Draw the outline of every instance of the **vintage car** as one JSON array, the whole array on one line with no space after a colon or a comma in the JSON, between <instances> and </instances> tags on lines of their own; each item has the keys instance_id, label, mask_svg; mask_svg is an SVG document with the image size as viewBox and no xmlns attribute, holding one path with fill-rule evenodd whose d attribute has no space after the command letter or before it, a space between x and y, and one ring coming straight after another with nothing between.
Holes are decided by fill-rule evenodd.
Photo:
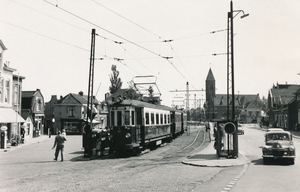
<instances>
[{"instance_id":1,"label":"vintage car","mask_svg":"<svg viewBox=\"0 0 300 192\"><path fill-rule=\"evenodd\" d=\"M239 123L238 128L238 135L244 135L244 129Z\"/></svg>"},{"instance_id":2,"label":"vintage car","mask_svg":"<svg viewBox=\"0 0 300 192\"><path fill-rule=\"evenodd\" d=\"M267 132L274 131L285 131L281 128L269 128L268 127Z\"/></svg>"},{"instance_id":3,"label":"vintage car","mask_svg":"<svg viewBox=\"0 0 300 192\"><path fill-rule=\"evenodd\" d=\"M290 164L294 164L295 158L296 156L295 151L295 147L293 146L292 135L290 132L286 131L270 131L265 134L265 146L262 147L262 155L264 163L266 164L272 159L283 159L287 160Z\"/></svg>"}]
</instances>

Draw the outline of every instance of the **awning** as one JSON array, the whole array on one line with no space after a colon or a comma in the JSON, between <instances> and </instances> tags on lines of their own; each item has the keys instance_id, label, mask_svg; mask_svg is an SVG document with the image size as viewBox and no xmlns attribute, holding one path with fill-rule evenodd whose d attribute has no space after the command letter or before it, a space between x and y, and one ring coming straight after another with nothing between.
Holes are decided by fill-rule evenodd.
<instances>
[{"instance_id":1,"label":"awning","mask_svg":"<svg viewBox=\"0 0 300 192\"><path fill-rule=\"evenodd\" d=\"M16 112L12 109L10 108L0 108L0 123L6 123L21 122L25 122L25 120Z\"/></svg>"}]
</instances>

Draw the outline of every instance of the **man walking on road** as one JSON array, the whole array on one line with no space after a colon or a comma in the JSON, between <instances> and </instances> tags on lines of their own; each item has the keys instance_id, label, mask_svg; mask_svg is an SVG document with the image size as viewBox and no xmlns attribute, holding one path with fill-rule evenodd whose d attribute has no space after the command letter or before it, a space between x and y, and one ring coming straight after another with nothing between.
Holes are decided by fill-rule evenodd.
<instances>
[{"instance_id":1,"label":"man walking on road","mask_svg":"<svg viewBox=\"0 0 300 192\"><path fill-rule=\"evenodd\" d=\"M62 136L60 131L59 130L57 137L56 135L54 145L52 149L54 149L56 145L55 157L54 160L57 161L57 158L60 151L61 153L61 161L63 161L63 155L64 145L64 141L66 141L66 139L63 134Z\"/></svg>"}]
</instances>

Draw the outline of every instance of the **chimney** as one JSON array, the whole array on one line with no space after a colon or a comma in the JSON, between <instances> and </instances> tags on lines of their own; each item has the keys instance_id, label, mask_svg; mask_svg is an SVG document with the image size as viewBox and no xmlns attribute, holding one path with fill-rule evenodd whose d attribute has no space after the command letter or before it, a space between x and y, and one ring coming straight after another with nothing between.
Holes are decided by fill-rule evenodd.
<instances>
[{"instance_id":1,"label":"chimney","mask_svg":"<svg viewBox=\"0 0 300 192\"><path fill-rule=\"evenodd\" d=\"M81 90L79 93L80 96L83 96L83 92Z\"/></svg>"}]
</instances>

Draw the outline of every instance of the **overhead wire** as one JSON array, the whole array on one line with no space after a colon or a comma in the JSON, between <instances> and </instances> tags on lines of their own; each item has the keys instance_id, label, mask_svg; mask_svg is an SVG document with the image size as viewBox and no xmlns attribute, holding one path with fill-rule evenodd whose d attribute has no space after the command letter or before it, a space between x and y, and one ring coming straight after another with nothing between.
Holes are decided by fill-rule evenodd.
<instances>
[{"instance_id":1,"label":"overhead wire","mask_svg":"<svg viewBox=\"0 0 300 192\"><path fill-rule=\"evenodd\" d=\"M72 46L79 49L86 51L90 51L90 50L80 47L70 43L65 42L60 40L46 35L33 31L32 30L21 27L14 24L12 24L8 22L4 21L0 19L0 22L2 22L15 27L21 29L32 33L46 38L62 43L67 45Z\"/></svg>"},{"instance_id":2,"label":"overhead wire","mask_svg":"<svg viewBox=\"0 0 300 192\"><path fill-rule=\"evenodd\" d=\"M118 35L99 26L93 23L66 10L61 8L56 5L55 7L56 7L70 14L87 22L102 29L103 30L112 34L126 41L146 50L151 52L156 55L167 60L177 71L182 77L186 79L186 78L177 68L174 64L174 63L170 61L168 57L164 57L148 49L141 46ZM90 51L87 49L85 49L81 47L59 40L55 38L38 33L27 29L11 24L9 24L28 31L54 40L81 49L86 51ZM81 28L76 26L57 18L34 9L24 5L17 2L14 2L38 12L58 20L72 26L85 31L88 32L87 30ZM111 10L106 7L95 1L94 2L107 9L123 18L132 23L142 28L152 34L161 38L160 36L155 34L143 27L129 20L117 13ZM97 34L97 36L104 38L105 40L109 40L114 42L118 44L122 44L125 42L118 42L113 40ZM176 56L182 65L184 66L179 58L179 57L172 46L170 45L172 50L176 55ZM116 60L116 59L112 57L108 57L105 52L104 56L110 59ZM184 38L189 38L197 36L204 35L205 34L201 34L193 36L187 37ZM53 4L45 0L44 1L46 2L52 5L54 5ZM213 33L221 31L225 31L223 30L218 30L220 31L210 32ZM121 62L122 61L117 61L119 62L127 66L127 65ZM185 39L183 38L179 38L175 40ZM164 40L163 42L169 42L165 40ZM2 21L8 24L8 22ZM189 73L187 74L192 77ZM185 70L188 72L186 69Z\"/></svg>"},{"instance_id":3,"label":"overhead wire","mask_svg":"<svg viewBox=\"0 0 300 192\"><path fill-rule=\"evenodd\" d=\"M178 60L181 64L182 66L188 74L192 79L194 82L195 83L198 85L198 84L194 79L193 77L188 71L185 67L180 58L177 54L172 45L171 46L171 41L168 42L168 43L172 50L176 56ZM195 87L192 88L197 89Z\"/></svg>"},{"instance_id":4,"label":"overhead wire","mask_svg":"<svg viewBox=\"0 0 300 192\"><path fill-rule=\"evenodd\" d=\"M46 0L43 0L47 3L67 13L75 17L92 25L99 28L104 31L113 35L130 43L134 45L151 53L160 57L161 56L157 53L156 53L153 51L131 41L119 35L104 28L90 21L88 21L88 20L73 13L54 4Z\"/></svg>"},{"instance_id":5,"label":"overhead wire","mask_svg":"<svg viewBox=\"0 0 300 192\"><path fill-rule=\"evenodd\" d=\"M167 60L178 72L183 78L185 78L183 74L179 71L173 63L168 60L170 59L161 56L160 54L156 53L153 51L135 43L134 42L127 39L121 36L116 34L116 33L110 31L94 23L89 21L86 19L75 14L52 3L46 0L43 0L47 3L53 6L58 8L63 11L69 14L70 14L75 17L86 22L99 28L106 32L107 32L113 35L130 43L151 53Z\"/></svg>"},{"instance_id":6,"label":"overhead wire","mask_svg":"<svg viewBox=\"0 0 300 192\"><path fill-rule=\"evenodd\" d=\"M122 18L135 25L154 35L160 38L160 36L156 34L142 26L136 23L131 20L130 20L118 13L112 10L105 6L94 0L91 0L100 6L106 9Z\"/></svg>"}]
</instances>

